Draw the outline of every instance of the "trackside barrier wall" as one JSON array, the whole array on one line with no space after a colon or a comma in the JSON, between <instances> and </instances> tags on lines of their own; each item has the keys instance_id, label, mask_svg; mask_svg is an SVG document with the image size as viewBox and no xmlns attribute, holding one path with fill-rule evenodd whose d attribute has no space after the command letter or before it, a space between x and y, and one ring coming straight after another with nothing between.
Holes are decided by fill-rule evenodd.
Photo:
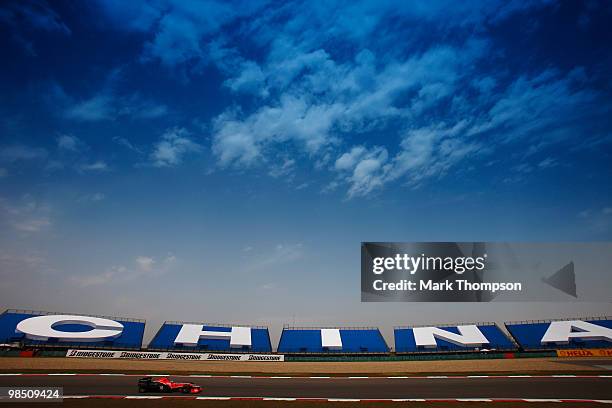
<instances>
[{"instance_id":1,"label":"trackside barrier wall","mask_svg":"<svg viewBox=\"0 0 612 408\"><path fill-rule=\"evenodd\" d=\"M472 351L476 352L483 349L492 350L514 350L518 347L493 323L481 323L479 324L457 325L424 326L420 327L398 327L394 329L395 349L396 353L441 352L458 352ZM435 347L419 345L414 332L415 330L440 329L444 332L460 335L459 326L467 326L476 327L478 331L477 334L481 333L485 342L477 344L469 345L450 341L439 335L434 335Z\"/></svg>"},{"instance_id":2,"label":"trackside barrier wall","mask_svg":"<svg viewBox=\"0 0 612 408\"><path fill-rule=\"evenodd\" d=\"M37 340L29 338L26 334L15 331L20 322L32 317L60 315L60 313L51 313L34 311L8 310L0 315L0 343L18 343L27 346L34 347L38 346L57 347L117 348L132 349L141 349L145 326L145 321L143 320L115 317L109 317L71 314L77 316L100 317L118 322L122 324L123 328L120 335L114 338L98 341L89 342L83 341L63 341L57 338L49 338L46 340ZM54 329L72 333L87 332L93 328L82 324L61 324L53 327Z\"/></svg>"},{"instance_id":3,"label":"trackside barrier wall","mask_svg":"<svg viewBox=\"0 0 612 408\"><path fill-rule=\"evenodd\" d=\"M517 342L524 350L579 349L586 348L591 349L612 347L612 339L599 336L590 336L580 328L571 328L571 337L567 338L560 342L547 342L543 340L552 322L565 322L572 321L585 322L608 329L612 329L612 319L608 318L600 318L599 319L579 320L581 319L525 322L514 322L504 323L507 329ZM580 337L582 331L586 337ZM612 332L608 330L608 337Z\"/></svg>"},{"instance_id":4,"label":"trackside barrier wall","mask_svg":"<svg viewBox=\"0 0 612 408\"><path fill-rule=\"evenodd\" d=\"M85 358L108 359L156 360L173 360L196 361L250 361L263 362L284 361L284 356L279 354L253 354L243 353L239 354L221 353L196 353L166 352L157 352L101 350L89 350L69 349L64 355L69 358Z\"/></svg>"},{"instance_id":5,"label":"trackside barrier wall","mask_svg":"<svg viewBox=\"0 0 612 408\"><path fill-rule=\"evenodd\" d=\"M270 353L272 350L269 332L267 327L250 327L251 346L245 346L238 348L230 347L230 338L200 338L196 346L188 346L175 343L176 338L184 324L192 324L194 323L171 322L165 322L154 337L148 347L151 350L211 351L238 352L253 352ZM227 333L231 333L232 329L231 325L199 323L204 331ZM232 326L235 327L245 327L243 326Z\"/></svg>"},{"instance_id":6,"label":"trackside barrier wall","mask_svg":"<svg viewBox=\"0 0 612 408\"><path fill-rule=\"evenodd\" d=\"M335 362L346 362L391 361L424 361L447 360L467 360L490 359L532 358L539 358L556 357L556 351L541 351L530 353L518 353L514 352L504 353L472 353L454 354L450 353L442 354L425 354L421 353L417 354L383 355L361 356L342 356L338 355L320 356L301 356L297 355L289 356L285 356L285 361L318 362Z\"/></svg>"},{"instance_id":7,"label":"trackside barrier wall","mask_svg":"<svg viewBox=\"0 0 612 408\"><path fill-rule=\"evenodd\" d=\"M388 353L389 349L383 337L378 328L297 328L285 327L282 332L278 348L278 353L331 353L341 354L352 353ZM329 338L333 345L324 345Z\"/></svg>"}]
</instances>

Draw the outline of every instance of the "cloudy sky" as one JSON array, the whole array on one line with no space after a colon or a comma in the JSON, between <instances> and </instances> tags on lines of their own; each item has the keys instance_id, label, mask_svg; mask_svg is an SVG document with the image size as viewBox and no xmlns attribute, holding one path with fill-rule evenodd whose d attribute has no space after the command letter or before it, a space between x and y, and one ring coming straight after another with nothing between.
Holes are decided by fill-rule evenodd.
<instances>
[{"instance_id":1,"label":"cloudy sky","mask_svg":"<svg viewBox=\"0 0 612 408\"><path fill-rule=\"evenodd\" d=\"M591 303L463 305L419 304L360 304L359 255L360 241L599 241L612 239L612 59L612 3L604 1L422 1L408 2L376 1L198 2L171 0L55 2L8 0L0 8L0 306L147 318L153 331L165 319L267 324L277 331L284 324L376 324L388 328L395 324L558 317L612 314L612 305Z\"/></svg>"}]
</instances>

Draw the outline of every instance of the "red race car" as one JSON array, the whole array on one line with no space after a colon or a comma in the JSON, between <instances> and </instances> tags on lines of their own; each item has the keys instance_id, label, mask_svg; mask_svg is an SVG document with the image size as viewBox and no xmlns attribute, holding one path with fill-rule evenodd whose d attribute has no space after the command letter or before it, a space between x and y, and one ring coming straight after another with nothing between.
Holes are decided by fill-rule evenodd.
<instances>
[{"instance_id":1,"label":"red race car","mask_svg":"<svg viewBox=\"0 0 612 408\"><path fill-rule=\"evenodd\" d=\"M165 392L163 393L181 392L187 394L196 394L201 392L202 388L198 385L191 383L172 382L168 377L163 377L154 379L151 377L145 377L138 380L138 389L140 393L151 392Z\"/></svg>"}]
</instances>

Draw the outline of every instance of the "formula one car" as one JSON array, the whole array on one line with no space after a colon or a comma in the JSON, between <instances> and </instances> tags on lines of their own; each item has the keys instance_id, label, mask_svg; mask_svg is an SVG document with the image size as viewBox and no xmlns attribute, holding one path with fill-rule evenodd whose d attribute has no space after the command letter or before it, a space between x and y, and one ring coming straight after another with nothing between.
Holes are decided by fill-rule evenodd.
<instances>
[{"instance_id":1,"label":"formula one car","mask_svg":"<svg viewBox=\"0 0 612 408\"><path fill-rule=\"evenodd\" d=\"M163 377L154 379L151 377L145 377L138 380L138 389L140 393L151 392L161 392L165 393L180 392L187 394L196 394L201 392L202 388L198 385L191 383L172 382L168 377Z\"/></svg>"}]
</instances>

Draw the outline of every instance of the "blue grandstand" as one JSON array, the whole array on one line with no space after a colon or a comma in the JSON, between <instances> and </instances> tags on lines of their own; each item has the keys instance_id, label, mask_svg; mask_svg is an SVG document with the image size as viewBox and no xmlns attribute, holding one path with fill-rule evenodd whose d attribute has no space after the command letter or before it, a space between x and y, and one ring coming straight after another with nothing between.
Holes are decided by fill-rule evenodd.
<instances>
[{"instance_id":1,"label":"blue grandstand","mask_svg":"<svg viewBox=\"0 0 612 408\"><path fill-rule=\"evenodd\" d=\"M599 317L597 318L573 319L556 320L509 322L505 323L506 328L520 346L525 350L564 349L595 348L612 348L612 317Z\"/></svg>"},{"instance_id":2,"label":"blue grandstand","mask_svg":"<svg viewBox=\"0 0 612 408\"><path fill-rule=\"evenodd\" d=\"M344 354L349 353L353 354L380 353L389 353L389 348L378 328L365 327L361 328L317 328L309 327L303 328L287 327L286 325L283 329L279 343L278 350L279 353L295 354L304 353L333 353Z\"/></svg>"},{"instance_id":3,"label":"blue grandstand","mask_svg":"<svg viewBox=\"0 0 612 408\"><path fill-rule=\"evenodd\" d=\"M21 322L32 317L62 315L58 313L52 313L39 311L21 310L7 310L0 315L0 343L17 343L31 347L58 347L65 348L69 347L86 348L119 349L141 349L145 326L145 320L127 318L76 314L70 314L73 316L98 317L113 320L122 324L123 328L119 336L101 341L90 342L84 341L69 341L58 338L49 338L45 340L38 340L30 338L25 334L18 331L17 326ZM53 329L71 333L86 333L92 329L90 325L69 323L54 325Z\"/></svg>"},{"instance_id":4,"label":"blue grandstand","mask_svg":"<svg viewBox=\"0 0 612 408\"><path fill-rule=\"evenodd\" d=\"M394 329L395 349L397 353L438 352L457 352L491 350L515 350L516 346L495 323L472 323L470 324L463 324L428 326L397 327Z\"/></svg>"},{"instance_id":5,"label":"blue grandstand","mask_svg":"<svg viewBox=\"0 0 612 408\"><path fill-rule=\"evenodd\" d=\"M172 350L210 352L258 352L267 353L272 352L271 343L268 328L260 326L250 326L209 323L200 323L178 322L169 321L164 323L148 346L148 350ZM181 341L181 334L187 327L191 327L195 330L192 335L193 342Z\"/></svg>"}]
</instances>

